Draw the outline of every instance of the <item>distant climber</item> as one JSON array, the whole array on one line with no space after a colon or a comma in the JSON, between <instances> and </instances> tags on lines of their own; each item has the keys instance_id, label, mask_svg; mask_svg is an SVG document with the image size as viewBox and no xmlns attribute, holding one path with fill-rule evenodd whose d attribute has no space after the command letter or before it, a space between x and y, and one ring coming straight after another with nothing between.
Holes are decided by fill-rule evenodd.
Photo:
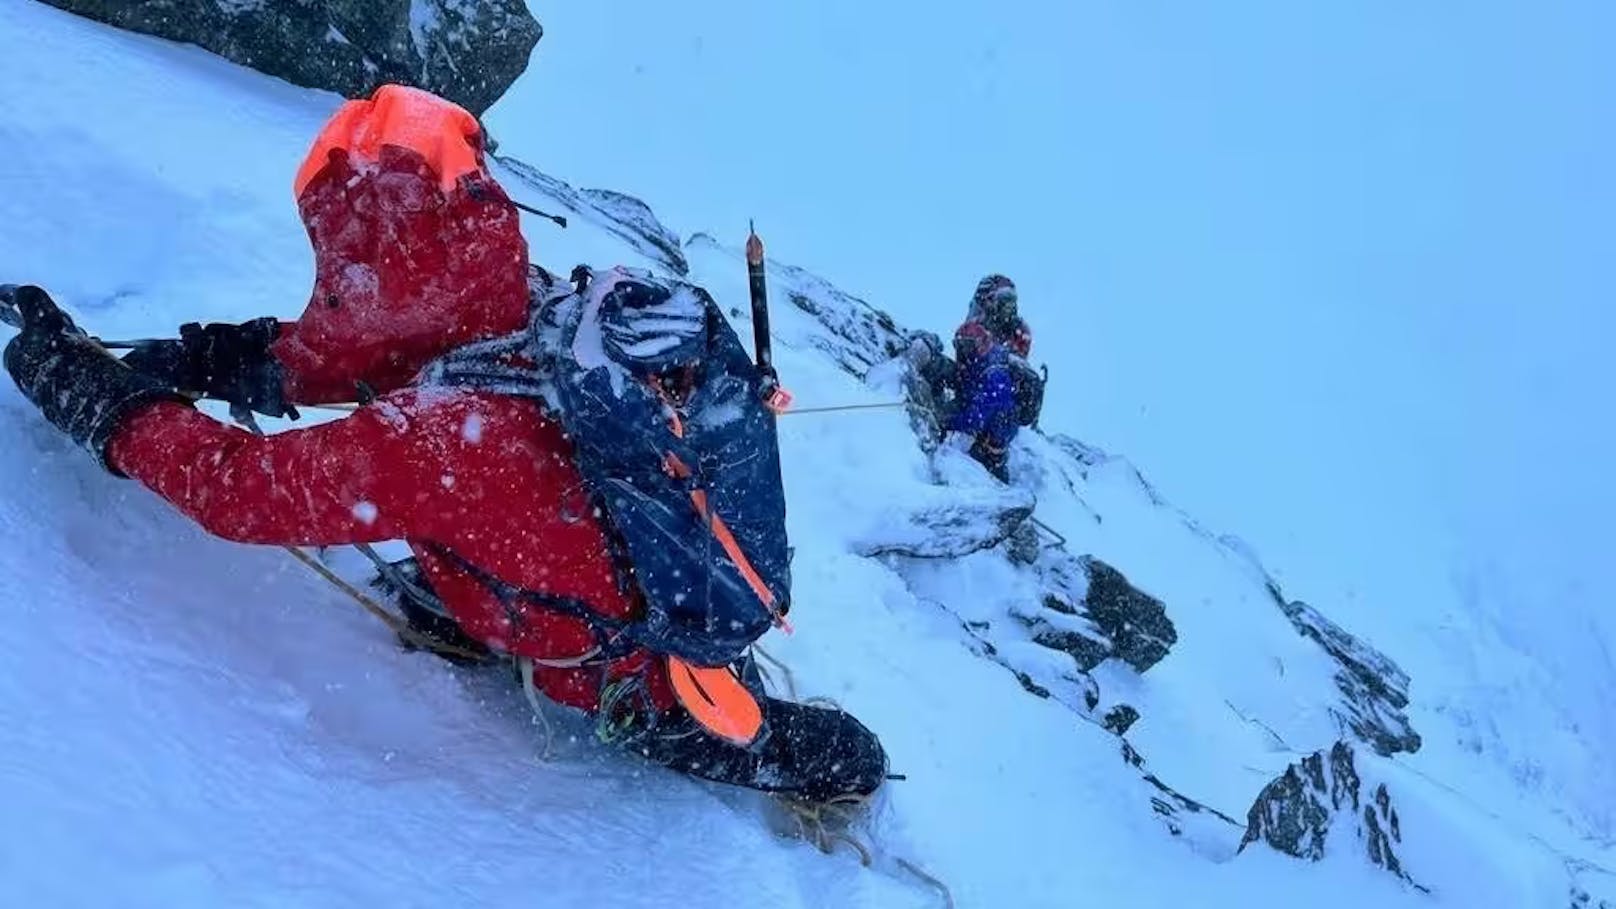
<instances>
[{"instance_id":1,"label":"distant climber","mask_svg":"<svg viewBox=\"0 0 1616 909\"><path fill-rule=\"evenodd\" d=\"M910 395L917 428L929 446L952 444L965 449L995 476L1008 482L1008 450L1020 427L1036 425L1041 412L1044 380L1027 362L1032 340L1030 329L1018 313L1016 287L1008 277L994 273L980 280L972 297L967 318L954 334L954 359L944 355L941 342L934 334L922 333L913 338L907 358L913 368Z\"/></svg>"},{"instance_id":2,"label":"distant climber","mask_svg":"<svg viewBox=\"0 0 1616 909\"><path fill-rule=\"evenodd\" d=\"M326 126L295 179L295 192L315 253L315 291L301 319L183 327L180 340L149 343L119 362L93 341L37 286L9 289L24 327L5 349L4 365L26 397L112 474L135 478L217 536L245 543L321 546L403 539L414 551L407 580L423 593L404 604L417 629L519 667L528 690L596 716L602 737L686 774L811 800L868 795L886 780L886 756L876 736L845 711L770 699L744 671L748 647L790 607L790 571L774 421L759 398L763 379L707 291L634 271L577 269L569 281L530 267L516 209L484 166L481 130L468 113L425 92L387 85L371 99L345 103ZM361 400L351 417L262 437L213 420L190 405L195 393L230 401L235 412L294 417L296 405Z\"/></svg>"}]
</instances>

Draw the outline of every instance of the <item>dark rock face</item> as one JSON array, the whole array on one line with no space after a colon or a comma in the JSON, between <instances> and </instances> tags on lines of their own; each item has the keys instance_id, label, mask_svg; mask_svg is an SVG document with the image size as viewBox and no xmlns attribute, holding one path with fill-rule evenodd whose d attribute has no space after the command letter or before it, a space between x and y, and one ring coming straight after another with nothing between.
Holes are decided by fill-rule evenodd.
<instances>
[{"instance_id":1,"label":"dark rock face","mask_svg":"<svg viewBox=\"0 0 1616 909\"><path fill-rule=\"evenodd\" d=\"M480 115L521 75L543 30L519 0L151 0L43 0L53 6L121 28L199 46L235 62L303 86L334 91L349 98L369 96L380 84L394 82L427 89Z\"/></svg>"},{"instance_id":2,"label":"dark rock face","mask_svg":"<svg viewBox=\"0 0 1616 909\"><path fill-rule=\"evenodd\" d=\"M1606 894L1611 892L1610 888L1614 883L1610 875L1579 862L1570 863L1568 870L1572 876L1569 898L1570 909L1616 909L1616 902L1589 892L1586 886L1595 886L1590 882L1586 882L1581 878L1598 876L1600 883L1606 884Z\"/></svg>"},{"instance_id":3,"label":"dark rock face","mask_svg":"<svg viewBox=\"0 0 1616 909\"><path fill-rule=\"evenodd\" d=\"M1040 610L1018 614L1038 644L1070 654L1085 672L1109 657L1122 660L1141 673L1164 658L1178 637L1162 602L1134 587L1120 571L1092 556L1073 557L1058 549L1050 549L1037 566L1046 587Z\"/></svg>"},{"instance_id":4,"label":"dark rock face","mask_svg":"<svg viewBox=\"0 0 1616 909\"><path fill-rule=\"evenodd\" d=\"M1102 722L1105 729L1119 736L1123 736L1140 717L1139 711L1130 705L1120 704L1108 711L1105 715Z\"/></svg>"},{"instance_id":5,"label":"dark rock face","mask_svg":"<svg viewBox=\"0 0 1616 909\"><path fill-rule=\"evenodd\" d=\"M1270 593L1300 633L1318 643L1341 667L1335 678L1344 700L1341 707L1331 709L1345 727L1383 756L1405 751L1414 752L1421 747L1421 738L1413 729L1404 711L1409 702L1407 694L1408 676L1393 661L1345 631L1308 605L1299 601L1287 602L1277 587L1270 584Z\"/></svg>"},{"instance_id":6,"label":"dark rock face","mask_svg":"<svg viewBox=\"0 0 1616 909\"><path fill-rule=\"evenodd\" d=\"M1344 742L1337 742L1328 753L1318 752L1289 767L1284 774L1262 790L1248 814L1247 829L1240 846L1241 850L1258 840L1285 854L1316 861L1324 857L1327 839L1334 829L1338 843L1344 829L1354 829L1369 861L1399 877L1412 882L1395 851L1402 841L1400 821L1384 783L1366 793L1354 760L1352 748Z\"/></svg>"}]
</instances>

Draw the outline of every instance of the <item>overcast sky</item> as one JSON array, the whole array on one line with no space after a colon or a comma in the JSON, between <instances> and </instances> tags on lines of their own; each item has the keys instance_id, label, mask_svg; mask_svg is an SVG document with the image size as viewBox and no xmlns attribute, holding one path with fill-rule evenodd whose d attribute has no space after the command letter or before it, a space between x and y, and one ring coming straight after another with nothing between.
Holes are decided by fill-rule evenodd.
<instances>
[{"instance_id":1,"label":"overcast sky","mask_svg":"<svg viewBox=\"0 0 1616 909\"><path fill-rule=\"evenodd\" d=\"M1249 539L1299 596L1349 602L1395 621L1401 597L1453 596L1455 580L1491 577L1480 589L1523 615L1607 596L1616 448L1610 423L1612 313L1616 5L1605 3L1090 3L969 0L939 4L713 2L694 6L634 0L531 4L548 31L528 73L488 120L538 165L571 181L641 194L678 231L713 230L734 242L755 215L776 256L811 268L915 325L951 332L977 277L995 269L1013 275L1053 379L1047 424L1133 458L1168 496L1211 527Z\"/></svg>"}]
</instances>

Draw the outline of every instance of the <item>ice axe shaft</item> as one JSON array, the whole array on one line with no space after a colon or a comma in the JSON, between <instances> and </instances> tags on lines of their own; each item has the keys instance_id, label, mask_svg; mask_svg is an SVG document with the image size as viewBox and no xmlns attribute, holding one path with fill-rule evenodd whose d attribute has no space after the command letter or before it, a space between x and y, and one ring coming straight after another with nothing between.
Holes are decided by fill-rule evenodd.
<instances>
[{"instance_id":1,"label":"ice axe shaft","mask_svg":"<svg viewBox=\"0 0 1616 909\"><path fill-rule=\"evenodd\" d=\"M749 234L745 247L754 333L755 354L758 368L768 377L774 378L776 374L772 364L772 353L767 302L767 292L764 244L755 232L755 225L749 222Z\"/></svg>"},{"instance_id":2,"label":"ice axe shaft","mask_svg":"<svg viewBox=\"0 0 1616 909\"><path fill-rule=\"evenodd\" d=\"M534 207L512 199L506 199L518 209L548 220L563 228L568 227L568 222L565 217L548 213ZM468 185L468 193L474 199L481 202L493 201L493 197L479 184L473 182Z\"/></svg>"},{"instance_id":3,"label":"ice axe shaft","mask_svg":"<svg viewBox=\"0 0 1616 909\"><path fill-rule=\"evenodd\" d=\"M792 395L781 386L773 364L768 311L764 245L755 231L755 225L749 222L749 235L745 246L754 333L754 344L757 367L762 376L761 392L768 409L777 416L788 412L792 402Z\"/></svg>"}]
</instances>

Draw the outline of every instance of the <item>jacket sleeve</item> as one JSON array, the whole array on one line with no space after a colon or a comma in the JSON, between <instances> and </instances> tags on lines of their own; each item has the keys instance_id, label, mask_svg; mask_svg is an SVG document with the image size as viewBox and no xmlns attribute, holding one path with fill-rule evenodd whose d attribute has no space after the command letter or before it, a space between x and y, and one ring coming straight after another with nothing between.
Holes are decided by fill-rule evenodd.
<instances>
[{"instance_id":1,"label":"jacket sleeve","mask_svg":"<svg viewBox=\"0 0 1616 909\"><path fill-rule=\"evenodd\" d=\"M444 445L436 436L413 429L418 423L402 416L396 408L374 405L336 422L259 437L219 422L187 406L163 402L135 413L118 431L109 448L109 461L124 473L149 487L215 536L238 542L291 545L330 545L430 535L432 516L441 510L442 484L423 480L443 475Z\"/></svg>"}]
</instances>

